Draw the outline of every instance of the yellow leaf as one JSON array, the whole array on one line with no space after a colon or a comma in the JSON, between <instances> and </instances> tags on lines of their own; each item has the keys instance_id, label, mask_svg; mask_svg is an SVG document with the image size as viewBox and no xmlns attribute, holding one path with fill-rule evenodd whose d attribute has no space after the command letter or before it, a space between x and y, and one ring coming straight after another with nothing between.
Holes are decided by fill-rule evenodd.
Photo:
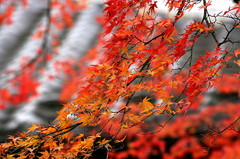
<instances>
[{"instance_id":1,"label":"yellow leaf","mask_svg":"<svg viewBox=\"0 0 240 159\"><path fill-rule=\"evenodd\" d=\"M82 141L81 142L82 149L91 149L91 147L92 147L95 140L95 138L94 137L90 137L90 138L85 139Z\"/></svg>"},{"instance_id":2,"label":"yellow leaf","mask_svg":"<svg viewBox=\"0 0 240 159\"><path fill-rule=\"evenodd\" d=\"M81 125L82 127L87 125L91 123L94 119L94 115L93 115L86 113L84 114L82 114L76 115L81 119L78 121L83 123Z\"/></svg>"},{"instance_id":3,"label":"yellow leaf","mask_svg":"<svg viewBox=\"0 0 240 159\"><path fill-rule=\"evenodd\" d=\"M46 159L50 157L50 156L49 152L45 150L45 151L40 153L42 154L41 158Z\"/></svg>"},{"instance_id":4,"label":"yellow leaf","mask_svg":"<svg viewBox=\"0 0 240 159\"><path fill-rule=\"evenodd\" d=\"M36 130L37 128L38 130L38 126L34 124L32 124L33 125L29 128L28 128L30 133L31 132L32 132Z\"/></svg>"},{"instance_id":5,"label":"yellow leaf","mask_svg":"<svg viewBox=\"0 0 240 159\"><path fill-rule=\"evenodd\" d=\"M236 63L239 67L240 65L240 60L235 61L233 62Z\"/></svg>"},{"instance_id":6,"label":"yellow leaf","mask_svg":"<svg viewBox=\"0 0 240 159\"><path fill-rule=\"evenodd\" d=\"M102 141L98 141L98 142L100 145L104 145L109 142L109 140L103 139Z\"/></svg>"},{"instance_id":7,"label":"yellow leaf","mask_svg":"<svg viewBox=\"0 0 240 159\"><path fill-rule=\"evenodd\" d=\"M129 127L127 124L123 124L122 126L121 124L121 128L126 129Z\"/></svg>"},{"instance_id":8,"label":"yellow leaf","mask_svg":"<svg viewBox=\"0 0 240 159\"><path fill-rule=\"evenodd\" d=\"M14 159L16 157L12 157L15 155L7 155L7 158L5 159Z\"/></svg>"},{"instance_id":9,"label":"yellow leaf","mask_svg":"<svg viewBox=\"0 0 240 159\"><path fill-rule=\"evenodd\" d=\"M129 113L128 118L131 122L134 122L131 124L139 123L141 121L140 116L132 114L130 114Z\"/></svg>"},{"instance_id":10,"label":"yellow leaf","mask_svg":"<svg viewBox=\"0 0 240 159\"><path fill-rule=\"evenodd\" d=\"M140 109L144 112L148 112L150 110L154 108L154 106L150 101L149 103L150 98L145 97L142 102L141 101L138 105Z\"/></svg>"},{"instance_id":11,"label":"yellow leaf","mask_svg":"<svg viewBox=\"0 0 240 159\"><path fill-rule=\"evenodd\" d=\"M116 140L115 143L119 143L124 141L125 140L127 136L124 137L120 140Z\"/></svg>"},{"instance_id":12,"label":"yellow leaf","mask_svg":"<svg viewBox=\"0 0 240 159\"><path fill-rule=\"evenodd\" d=\"M50 127L48 128L41 133L43 133L48 134L56 131L56 129L52 127Z\"/></svg>"},{"instance_id":13,"label":"yellow leaf","mask_svg":"<svg viewBox=\"0 0 240 159\"><path fill-rule=\"evenodd\" d=\"M21 156L16 159L24 159L29 158L25 155L21 155Z\"/></svg>"},{"instance_id":14,"label":"yellow leaf","mask_svg":"<svg viewBox=\"0 0 240 159\"><path fill-rule=\"evenodd\" d=\"M107 149L111 148L113 147L109 144L106 144L104 147Z\"/></svg>"},{"instance_id":15,"label":"yellow leaf","mask_svg":"<svg viewBox=\"0 0 240 159\"><path fill-rule=\"evenodd\" d=\"M98 137L101 137L101 133L98 133L94 136Z\"/></svg>"},{"instance_id":16,"label":"yellow leaf","mask_svg":"<svg viewBox=\"0 0 240 159\"><path fill-rule=\"evenodd\" d=\"M57 146L58 148L57 141L53 141L55 140L53 138L49 138L44 144L44 148L45 147L50 149L51 152L53 148L54 150Z\"/></svg>"}]
</instances>

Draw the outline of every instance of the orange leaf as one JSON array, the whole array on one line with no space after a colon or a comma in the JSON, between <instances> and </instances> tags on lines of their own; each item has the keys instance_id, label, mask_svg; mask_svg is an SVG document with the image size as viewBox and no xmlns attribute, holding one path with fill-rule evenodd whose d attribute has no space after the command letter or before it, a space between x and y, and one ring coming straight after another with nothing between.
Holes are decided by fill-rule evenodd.
<instances>
[{"instance_id":1,"label":"orange leaf","mask_svg":"<svg viewBox=\"0 0 240 159\"><path fill-rule=\"evenodd\" d=\"M154 106L150 101L149 103L150 98L145 97L142 102L141 101L138 105L140 109L142 109L143 112L147 112L155 107Z\"/></svg>"},{"instance_id":2,"label":"orange leaf","mask_svg":"<svg viewBox=\"0 0 240 159\"><path fill-rule=\"evenodd\" d=\"M38 126L34 124L32 124L33 125L29 128L28 128L30 133L31 132L32 132L36 130L37 128L38 130Z\"/></svg>"},{"instance_id":3,"label":"orange leaf","mask_svg":"<svg viewBox=\"0 0 240 159\"><path fill-rule=\"evenodd\" d=\"M238 49L234 51L234 55L237 57L240 53L240 49Z\"/></svg>"}]
</instances>

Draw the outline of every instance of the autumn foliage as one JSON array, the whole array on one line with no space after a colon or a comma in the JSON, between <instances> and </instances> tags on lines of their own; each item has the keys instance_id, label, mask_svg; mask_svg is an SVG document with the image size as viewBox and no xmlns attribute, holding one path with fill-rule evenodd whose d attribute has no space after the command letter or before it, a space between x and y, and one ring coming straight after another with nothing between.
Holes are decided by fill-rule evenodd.
<instances>
[{"instance_id":1,"label":"autumn foliage","mask_svg":"<svg viewBox=\"0 0 240 159\"><path fill-rule=\"evenodd\" d=\"M156 1L148 0L109 0L105 2L104 15L97 20L103 24L103 30L100 34L97 43L80 62L74 61L81 69L76 72L66 61L55 65L71 77L65 84L61 97L62 101L69 100L58 113L58 116L51 125L32 125L27 132L18 133L17 137L10 136L11 141L1 144L0 149L0 158L91 158L94 153L99 150L105 150L110 158L151 158L155 157L164 159L187 158L199 159L204 158L235 158L239 156L240 140L239 136L240 126L240 118L239 103L232 103L228 101L223 101L209 107L201 107L205 92L214 87L219 93L230 94L235 93L239 98L239 56L240 50L233 47L240 41L232 41L229 36L234 29L239 29L239 14L240 8L239 3L228 10L217 15L210 15L207 7L211 5L211 1L202 0L200 9L203 13L200 21L194 19L180 32L175 26L199 1L179 0L167 0L166 5L175 15L171 18L165 19L158 15ZM38 85L38 81L26 81L25 76L30 76L32 71L40 67L35 66L43 61L39 59L29 65L24 65L25 70L19 77L14 78L22 84L15 86L13 81L9 81L19 92L14 101L9 101L11 94L8 89L0 89L2 101L14 104L27 101L30 96L37 95L34 90ZM196 42L203 36L212 37L215 42L211 51L207 50L197 60L193 60ZM218 39L215 31L218 24L213 18L221 17L233 22L232 28L228 29L223 38ZM61 28L63 24L71 28L71 18L69 13L63 11L61 25L52 19L52 23ZM223 74L224 70L231 65L235 72L231 74ZM0 18L0 22L8 26L9 21ZM92 65L84 65L94 60L100 64ZM183 65L175 67L175 63L183 60ZM56 7L58 1L52 1L52 7ZM71 5L72 11L77 11L76 5ZM229 43L232 47L223 47ZM73 99L69 98L76 92ZM5 15L0 16L10 16L10 12ZM3 109L5 103L0 103ZM80 8L87 7L78 5ZM39 73L44 70L38 69Z\"/></svg>"}]
</instances>

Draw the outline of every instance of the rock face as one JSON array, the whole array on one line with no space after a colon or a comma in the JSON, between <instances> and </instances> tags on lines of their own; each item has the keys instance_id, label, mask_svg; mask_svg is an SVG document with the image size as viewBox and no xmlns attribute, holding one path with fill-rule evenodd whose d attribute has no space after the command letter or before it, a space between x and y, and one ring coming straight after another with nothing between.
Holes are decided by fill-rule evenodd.
<instances>
[{"instance_id":1,"label":"rock face","mask_svg":"<svg viewBox=\"0 0 240 159\"><path fill-rule=\"evenodd\" d=\"M56 71L53 65L58 61L63 61L74 58L75 59L80 60L89 49L95 43L97 35L101 29L101 26L95 22L96 17L102 13L103 6L100 4L99 0L91 0L87 8L74 15L76 17L74 24L71 29L57 32L58 35L62 36L61 43L58 49L59 53L46 67L46 72L39 77L40 85L37 90L39 95L33 98L28 102L16 108L10 108L0 112L0 142L5 141L7 136L18 131L23 131L28 127L30 123L35 123L52 121L57 116L55 112L61 108L61 104L58 100L60 90L65 79L64 73L50 81L48 79L49 76L54 75ZM22 57L27 56L33 59L36 55L36 49L40 47L42 43L42 39L32 39L31 36L36 30L38 24L46 23L46 17L45 12L48 7L47 0L29 0L29 4L27 8L24 9L19 7L15 12L13 18L14 23L12 25L0 27L0 71L1 73L0 88L3 87L5 82L9 77L4 76L3 72L7 69L15 69L19 67L19 61ZM214 48L211 44L213 43L213 39L209 37L201 37L197 44L195 52L195 58L207 50ZM236 31L230 35L234 39L239 39L240 33ZM219 39L224 32L224 28L219 28ZM181 29L182 25L190 21L186 20L176 26ZM182 65L183 57L177 65ZM233 47L238 48L238 44ZM212 92L208 95L211 96ZM214 100L217 100L214 96Z\"/></svg>"}]
</instances>

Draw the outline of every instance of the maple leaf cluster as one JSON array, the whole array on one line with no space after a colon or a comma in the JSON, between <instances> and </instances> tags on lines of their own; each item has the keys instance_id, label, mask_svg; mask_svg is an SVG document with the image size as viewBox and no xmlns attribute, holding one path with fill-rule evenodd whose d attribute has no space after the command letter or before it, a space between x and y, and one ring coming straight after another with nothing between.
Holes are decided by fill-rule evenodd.
<instances>
[{"instance_id":1,"label":"maple leaf cluster","mask_svg":"<svg viewBox=\"0 0 240 159\"><path fill-rule=\"evenodd\" d=\"M240 155L236 152L239 147L239 111L235 109L240 105L235 103L222 103L215 107L211 107L191 113L192 109L199 109L203 95L210 88L214 87L224 93L235 92L239 94L239 90L229 87L225 88L231 81L239 84L238 69L236 73L222 76L222 70L229 66L229 61L239 56L237 51L222 47L226 43L236 43L229 39L229 33L239 25L239 9L239 4L225 13L219 15L231 19L235 22L233 28L227 32L222 41L217 39L215 29L216 22L211 21L208 11L209 2L202 0L205 7L201 7L204 13L201 21L194 20L184 28L184 32L180 34L176 26L180 19L184 17L184 13L190 10L197 4L193 1L180 0L174 1L168 0L166 3L170 11L177 10L176 15L172 18L164 19L157 14L157 2L152 0L109 0L105 3L103 30L99 37L98 42L80 62L81 70L77 72L67 63L60 63L64 71L72 77L67 83L61 98L66 100L76 91L75 97L63 106L53 124L47 125L32 125L27 132L19 133L17 137L10 136L11 141L1 144L0 149L1 158L90 158L95 151L102 149L109 151L109 158L150 158L155 155L164 158L184 158L188 156L195 158L205 158L208 154L204 152L204 147L211 148L210 158L222 156L235 157L231 154ZM200 36L212 36L215 41L213 51L207 51L195 61L193 61L195 43L199 40ZM197 129L205 123L213 123L215 112L228 116L220 119L215 126L210 125L204 133ZM173 67L177 62L190 52L190 57L185 60L185 64L177 69ZM72 22L66 12L62 13L64 24L70 27ZM83 64L95 59L99 64L87 66L83 66ZM195 140L202 133L207 134L200 141ZM9 98L10 94L5 90L5 99ZM239 63L235 61L234 67L239 68ZM222 85L221 79L226 79L226 84ZM118 151L121 144L126 147ZM23 93L29 88L24 86ZM37 83L32 83L33 87L37 87ZM138 102L134 102L134 98L138 98ZM143 92L148 95L141 96ZM231 16L227 14L232 11ZM57 21L52 21L58 25Z\"/></svg>"},{"instance_id":2,"label":"maple leaf cluster","mask_svg":"<svg viewBox=\"0 0 240 159\"><path fill-rule=\"evenodd\" d=\"M27 102L29 102L30 99L39 95L37 89L40 84L39 77L46 73L46 65L50 63L54 63L54 68L57 72L52 74L47 77L50 81L57 78L63 74L68 74L68 77L73 77L76 73L73 66L76 60L68 58L65 60L55 60L55 58L59 53L59 47L61 43L62 35L61 33L65 30L69 29L73 26L74 20L74 16L80 11L86 7L86 1L73 1L71 0L62 2L57 0L53 0L45 2L49 5L46 9L46 14L47 20L43 22L38 24L35 31L31 35L30 40L43 40L39 47L33 52L31 57L23 56L18 61L17 67L6 67L3 73L1 82L0 95L0 109L4 109L8 108L12 106L18 106ZM6 1L4 0L0 3L3 3L3 10L0 15L0 23L3 27L7 27L12 24L14 24L13 15L18 13L19 8L24 10L28 8L31 2L27 0L23 0L17 1L13 0Z\"/></svg>"}]
</instances>

